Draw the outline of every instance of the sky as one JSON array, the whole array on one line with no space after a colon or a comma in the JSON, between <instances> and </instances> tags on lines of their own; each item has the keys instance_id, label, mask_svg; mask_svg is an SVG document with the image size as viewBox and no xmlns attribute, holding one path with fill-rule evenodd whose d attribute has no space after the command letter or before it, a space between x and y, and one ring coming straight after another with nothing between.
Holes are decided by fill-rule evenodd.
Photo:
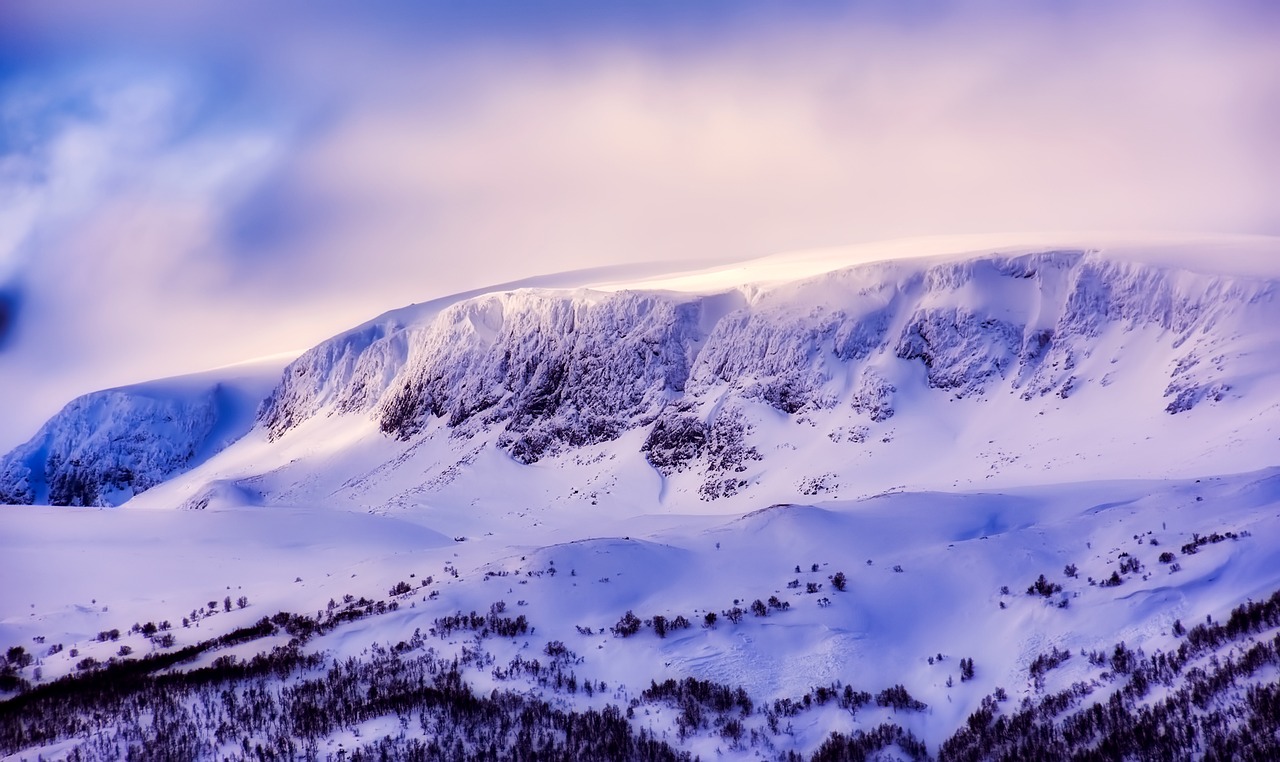
<instances>
[{"instance_id":1,"label":"sky","mask_svg":"<svg viewBox=\"0 0 1280 762\"><path fill-rule=\"evenodd\" d=\"M63 404L80 393L302 348L393 307L490 284L564 270L660 260L674 267L905 236L1016 231L1105 230L1280 234L1280 5L1264 2L1045 0L1038 2L680 2L317 0L6 0L0 4L0 450L22 441Z\"/></svg>"}]
</instances>

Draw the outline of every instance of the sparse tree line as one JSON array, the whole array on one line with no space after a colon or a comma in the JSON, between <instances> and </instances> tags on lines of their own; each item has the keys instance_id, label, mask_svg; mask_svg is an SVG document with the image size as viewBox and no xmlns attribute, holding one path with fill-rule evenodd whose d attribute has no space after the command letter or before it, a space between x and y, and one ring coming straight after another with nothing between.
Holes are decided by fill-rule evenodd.
<instances>
[{"instance_id":1,"label":"sparse tree line","mask_svg":"<svg viewBox=\"0 0 1280 762\"><path fill-rule=\"evenodd\" d=\"M895 746L913 760L926 760L930 758L926 744L896 724L884 723L869 731L858 730L848 734L833 732L812 757L813 762L844 762L868 760L876 758L877 753L891 746Z\"/></svg>"},{"instance_id":2,"label":"sparse tree line","mask_svg":"<svg viewBox=\"0 0 1280 762\"><path fill-rule=\"evenodd\" d=\"M336 732L351 729L372 718L395 716L400 730L343 754L343 759L458 759L482 756L492 759L615 760L688 760L689 756L656 739L645 729L635 730L616 706L579 712L554 709L549 703L504 690L477 696L463 679L459 660L442 658L430 649L414 654L407 643L393 649L374 649L370 660L332 661L326 670L324 656L302 654L295 648L283 648L245 663L228 656L206 668L167 675L145 674L126 681L80 678L68 682L58 696L34 696L20 707L0 703L0 748L7 753L64 738L83 738L66 756L72 760L123 758L146 760L198 759L263 760L328 759L320 744Z\"/></svg>"},{"instance_id":3,"label":"sparse tree line","mask_svg":"<svg viewBox=\"0 0 1280 762\"><path fill-rule=\"evenodd\" d=\"M351 750L348 759L404 758L434 759L487 753L491 758L610 759L688 759L685 755L624 721L600 737L611 740L600 747L581 739L570 729L577 723L611 723L623 711L610 705L601 712L563 712L537 700L496 691L486 697L473 696L462 677L463 669L487 669L496 680L522 679L550 691L591 695L609 690L605 683L579 679L569 668L583 661L560 641L549 641L542 650L548 661L515 657L503 668L481 649L464 647L449 661L425 648L422 633L387 649L374 644L371 659L334 662L324 672L324 654L305 654L300 648L310 638L347 622L395 606L346 596L340 611L336 601L314 617L284 612L219 637L173 651L93 665L81 673L32 688L0 706L0 751L7 753L71 737L86 739L67 753L72 760L128 757L140 759L320 759L319 741L335 731L393 713L400 717L401 732ZM655 683L627 706L626 719L633 718L637 709L657 702L681 706L681 737L710 728L732 748L774 747L768 737L783 734L777 718L833 703L852 713L874 700L871 694L844 686L819 687L794 702L788 699L762 709L763 725L753 727L745 721L755 708L744 690L702 681ZM290 643L246 661L225 654L206 667L165 673L209 651L283 633L291 635ZM488 615L458 614L436 620L435 634L451 629L503 635L507 621L504 602L495 602ZM877 705L911 711L925 707L898 684L874 697ZM485 715L485 721L457 727L456 716L474 710ZM19 647L7 653L5 663L25 664L30 657ZM879 736L857 733L840 739L859 745ZM502 717L504 710L519 705L519 718ZM670 626L689 626L682 616L671 618ZM512 736L516 725L532 731ZM625 690L613 697L626 700ZM139 633L152 627L138 624Z\"/></svg>"},{"instance_id":4,"label":"sparse tree line","mask_svg":"<svg viewBox=\"0 0 1280 762\"><path fill-rule=\"evenodd\" d=\"M1097 685L1080 682L1033 703L1028 697L1016 713L1000 714L996 700L987 700L940 749L939 760L962 762L986 760L1059 759L1101 760L1120 759L1182 759L1198 757L1215 762L1230 760L1262 761L1280 759L1280 684L1265 676L1280 666L1280 634L1258 640L1257 635L1280 627L1280 594L1279 590L1267 599L1235 607L1224 624L1210 620L1189 629L1175 622L1174 633L1183 638L1177 649L1148 656L1119 642L1111 652L1085 652L1092 665L1111 669L1101 677L1122 680L1106 700L1081 706ZM1028 671L1042 688L1044 674L1069 659L1071 654L1055 649L1034 659ZM1143 703L1155 685L1164 688L1162 700Z\"/></svg>"},{"instance_id":5,"label":"sparse tree line","mask_svg":"<svg viewBox=\"0 0 1280 762\"><path fill-rule=\"evenodd\" d=\"M504 667L496 667L490 654L463 646L461 655L447 658L426 647L422 633L388 648L373 644L369 658L338 661L301 651L302 636L246 662L226 654L204 668L167 672L210 650L278 634L283 629L315 634L314 618L283 612L256 624L183 649L110 664L34 688L0 705L0 753L10 753L70 738L83 739L67 753L67 759L321 759L321 743L333 734L378 717L397 716L401 730L350 750L347 759L432 759L480 756L496 759L689 759L688 755L631 726L636 710L655 703L679 706L681 735L711 728L733 748L759 744L771 748L765 727L747 727L755 706L745 690L691 679L653 684L623 710L613 705L583 712L558 710L542 700L500 690L477 696L463 678L465 669L490 669L495 680L525 679L550 691L591 695L609 690L605 684L577 678L568 667L582 661L560 641L549 641L542 650L548 661L516 657ZM798 701L764 709L767 727L778 736L777 715L834 703L852 712L871 701L871 694L836 685L816 688ZM896 685L875 698L880 705L915 710L925 707ZM489 615L501 618L503 608L495 603ZM490 627L489 617L465 615L469 623L483 619ZM864 743L861 733L848 737Z\"/></svg>"},{"instance_id":6,"label":"sparse tree line","mask_svg":"<svg viewBox=\"0 0 1280 762\"><path fill-rule=\"evenodd\" d=\"M685 754L634 723L636 710L652 704L674 706L679 739L710 731L737 750L749 745L774 752L773 739L788 733L781 722L816 707L836 705L852 714L872 703L898 712L927 709L900 684L872 694L837 684L817 687L799 699L780 699L757 709L744 689L691 679L656 682L623 707L569 712L540 697L499 689L477 696L465 679L466 669L486 670L497 680L523 680L555 693L606 693L607 685L579 678L570 668L583 661L561 641L549 641L541 651L546 660L515 657L502 668L476 643L450 658L426 647L422 633L388 648L373 644L368 658L335 661L300 649L308 639L358 618L394 609L395 604L347 597L314 617L284 612L198 645L89 667L81 673L33 687L23 681L20 694L0 704L0 753L9 754L75 737L67 759L321 759L324 739L375 718L396 716L400 730L347 750L346 759L428 759L482 757L497 759L689 759ZM1280 758L1280 685L1257 678L1280 666L1280 636L1257 637L1280 627L1280 590L1267 599L1236 606L1226 621L1174 626L1179 648L1149 656L1120 642L1111 650L1084 654L1116 686L1105 701L1081 704L1100 684L1080 683L1007 712L999 706L1008 696L998 688L938 750L941 760L1179 758L1262 760ZM869 731L831 734L812 759L864 759L892 745L912 759L928 759L926 745L895 724L885 724ZM432 635L455 632L512 637L533 631L523 617L509 618L500 600L485 615L460 613L437 619ZM284 630L292 641L246 661L224 654L202 669L174 669L211 650L276 635ZM1072 657L1056 648L1032 661L1027 671L1041 688L1045 675ZM32 665L33 657L21 646L5 651L0 671L12 675ZM627 612L626 629L660 626ZM962 682L975 676L973 659L960 659ZM1143 703L1156 685L1162 687L1161 700ZM106 629L100 638L106 643L121 635ZM684 616L660 619L669 630ZM142 634L152 629L149 623L134 626ZM628 701L621 687L613 698ZM800 759L793 751L777 758Z\"/></svg>"},{"instance_id":7,"label":"sparse tree line","mask_svg":"<svg viewBox=\"0 0 1280 762\"><path fill-rule=\"evenodd\" d=\"M1043 689L1045 676L1047 672L1060 666L1071 657L1071 653L1065 650L1061 650L1054 646L1050 652L1039 654L1028 667L1028 671L1037 689Z\"/></svg>"},{"instance_id":8,"label":"sparse tree line","mask_svg":"<svg viewBox=\"0 0 1280 762\"><path fill-rule=\"evenodd\" d=\"M485 615L478 614L474 611L465 614L461 612L434 619L429 633L443 640L452 636L455 632L462 631L472 632L483 638L493 635L499 637L511 638L528 633L530 629L527 618L522 614L514 618L503 616L506 609L505 602L499 601L491 605L489 613Z\"/></svg>"},{"instance_id":9,"label":"sparse tree line","mask_svg":"<svg viewBox=\"0 0 1280 762\"><path fill-rule=\"evenodd\" d=\"M1193 533L1193 537L1192 541L1185 544L1180 548L1183 555L1191 555L1197 553L1202 546L1219 543L1229 539L1234 541L1242 538L1251 536L1251 533L1246 530L1239 533L1228 531L1224 533L1214 532L1208 535L1203 536L1198 533Z\"/></svg>"},{"instance_id":10,"label":"sparse tree line","mask_svg":"<svg viewBox=\"0 0 1280 762\"><path fill-rule=\"evenodd\" d=\"M759 618L768 617L771 612L783 612L791 609L791 603L774 594L766 600L758 598L745 606L741 599L735 599L732 606L720 612L708 611L703 615L701 626L706 629L715 629L722 618L733 624L740 624L748 613ZM671 617L661 614L643 620L631 610L627 610L609 630L615 636L626 638L636 635L644 628L652 628L660 638L664 638L671 632L692 627L690 619L680 614ZM846 591L848 582L844 572L838 571L828 578L835 590ZM806 594L815 594L823 588L822 583L807 582ZM591 635L595 632L590 626L577 625L579 634ZM787 583L788 589L797 589L801 585L798 578ZM825 597L818 600L819 607L829 606L831 601ZM815 562L811 567L812 573L817 573L821 566ZM801 573L800 566L796 565L795 573Z\"/></svg>"},{"instance_id":11,"label":"sparse tree line","mask_svg":"<svg viewBox=\"0 0 1280 762\"><path fill-rule=\"evenodd\" d=\"M179 649L167 655L152 653L142 658L145 663L156 663L156 659L169 664L184 662L205 651L271 635L283 630L299 645L316 636L328 632L342 624L368 616L385 614L399 609L399 602L374 601L346 594L341 605L331 598L326 611L317 611L314 617L303 614L280 612L269 618L265 617L253 625L239 628L221 636ZM123 645L104 662L92 656L81 657L77 647L66 651L72 659L80 658L75 664L76 671L84 673L137 660L128 658L136 653L131 646ZM177 644L170 623L166 620L159 623L134 624L129 632L140 634L161 649L171 649ZM23 691L31 689L32 683L21 676L20 670L32 663L28 660L20 667L0 660L0 690ZM118 641L123 635L118 628L98 632L94 640L101 643ZM65 651L61 643L50 646L44 656L52 656ZM242 609L250 605L247 597L241 596L235 604ZM223 602L225 611L231 611L232 599L228 595ZM41 680L40 667L36 667L32 676L37 683ZM216 611L216 601L211 601L209 613ZM183 627L189 626L189 619L183 618ZM44 638L38 635L35 641L43 643ZM18 650L25 654L25 648L18 646ZM204 608L199 615L207 616Z\"/></svg>"},{"instance_id":12,"label":"sparse tree line","mask_svg":"<svg viewBox=\"0 0 1280 762\"><path fill-rule=\"evenodd\" d=\"M174 648L177 640L169 620L158 622L134 623L126 634L142 636L156 647L162 649ZM28 655L29 659L21 664L0 662L0 691L14 691L29 687L29 683L19 675L20 671L34 662L34 656ZM184 617L181 621L184 628L190 627L191 623L217 612L217 601L209 601L207 609L203 607L192 611L190 617ZM98 643L118 642L123 635L118 627L98 632L93 640ZM93 669L104 663L91 656L85 656L75 663L76 669L82 671ZM106 663L112 663L117 658L130 657L134 652L134 647L124 643ZM41 656L48 658L67 650L61 642L49 646ZM243 609L250 605L247 597L241 596L234 602L238 608ZM223 602L223 610L230 613L233 603L228 595ZM42 679L41 667L37 666L31 675L37 683ZM67 653L73 659L79 657L80 651L73 647ZM36 636L33 640L41 645L45 642L45 636ZM25 647L15 646L10 651L15 650L25 654Z\"/></svg>"},{"instance_id":13,"label":"sparse tree line","mask_svg":"<svg viewBox=\"0 0 1280 762\"><path fill-rule=\"evenodd\" d=\"M670 633L692 627L691 621L681 613L671 617L664 615L658 615L642 620L631 610L627 610L609 630L615 637L628 638L639 633L642 628L651 628L659 638L664 638ZM706 629L715 629L722 618L734 624L740 623L749 613L756 617L764 618L774 611L787 611L791 604L773 595L766 601L756 598L746 609L742 608L740 600L735 599L733 606L717 614L713 611L706 612L702 618L702 627ZM594 634L590 627L577 626L578 632L588 635Z\"/></svg>"},{"instance_id":14,"label":"sparse tree line","mask_svg":"<svg viewBox=\"0 0 1280 762\"><path fill-rule=\"evenodd\" d=\"M1144 568L1140 559L1128 552L1121 552L1117 558L1119 565L1109 576L1099 580L1089 577L1088 584L1103 587L1117 587L1124 584L1126 575L1141 574ZM1229 531L1224 533L1214 532L1208 535L1193 533L1192 540L1181 547L1182 555L1193 555L1204 545L1250 537L1248 530L1237 533ZM1027 594L1050 598L1063 591L1062 584L1050 581L1042 573L1027 589ZM1156 560L1168 566L1170 574L1181 571L1181 565L1177 561L1177 555L1170 551L1162 551ZM1064 576L1075 579L1079 576L1078 567L1072 562L1064 567ZM1148 543L1152 546L1159 546L1158 538L1134 535L1134 539L1140 544ZM1058 603L1058 608L1066 608L1069 600L1063 597ZM1007 596L1008 590L1006 586L1000 592ZM1001 600L1000 607L1005 608L1005 604Z\"/></svg>"}]
</instances>

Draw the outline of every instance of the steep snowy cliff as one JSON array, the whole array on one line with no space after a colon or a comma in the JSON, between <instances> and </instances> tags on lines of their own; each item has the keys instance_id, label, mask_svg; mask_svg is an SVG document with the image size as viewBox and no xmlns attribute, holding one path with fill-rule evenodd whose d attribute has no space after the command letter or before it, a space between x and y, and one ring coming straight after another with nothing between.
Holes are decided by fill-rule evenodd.
<instances>
[{"instance_id":1,"label":"steep snowy cliff","mask_svg":"<svg viewBox=\"0 0 1280 762\"><path fill-rule=\"evenodd\" d=\"M846 422L853 438L883 440L900 405L981 399L1007 393L1029 403L1048 396L1061 402L1088 389L1112 406L1175 415L1246 394L1270 394L1257 380L1279 375L1277 279L1248 275L1220 275L1082 248L905 261L847 267L798 281L735 288L716 293L617 290L513 291L467 299L418 322L376 324L318 346L290 367L260 416L274 438L319 413L369 415L388 437L411 442L438 435L490 442L523 464L618 438L634 428L647 430L637 453L664 475L693 469L703 477L701 496L715 498L747 486L745 479L730 476L763 456L749 441L753 418L743 412L764 405L784 416ZM1107 389L1123 376L1131 382Z\"/></svg>"},{"instance_id":2,"label":"steep snowy cliff","mask_svg":"<svg viewBox=\"0 0 1280 762\"><path fill-rule=\"evenodd\" d=\"M571 477L599 487L546 492L546 500L608 493L647 483L624 464L637 463L659 479L658 495L686 494L706 500L733 497L762 484L771 500L852 487L885 489L910 479L947 484L1071 467L1092 475L1118 455L1138 459L1142 469L1192 467L1211 452L1224 461L1243 451L1251 468L1269 463L1257 443L1274 441L1279 430L1280 312L1276 242L1262 238L1246 245L1252 266L1242 266L1240 242L1197 242L1191 251L1158 246L1028 246L857 264L839 259L777 261L654 281L593 287L496 290L397 310L316 346L287 367L257 414L265 449L205 481L268 478L263 494L298 500L344 495L365 507L419 503L468 473L477 459L499 454L514 463L596 464ZM211 393L162 400L116 393L77 402L4 463L3 494L13 501L99 502L135 493L193 464L215 416ZM314 435L294 432L327 421L356 423Z\"/></svg>"},{"instance_id":3,"label":"steep snowy cliff","mask_svg":"<svg viewBox=\"0 0 1280 762\"><path fill-rule=\"evenodd\" d=\"M201 462L240 438L253 424L256 407L278 377L280 362L269 363L100 391L76 398L45 424L33 438L0 459L0 504L44 504L78 506L116 505Z\"/></svg>"}]
</instances>

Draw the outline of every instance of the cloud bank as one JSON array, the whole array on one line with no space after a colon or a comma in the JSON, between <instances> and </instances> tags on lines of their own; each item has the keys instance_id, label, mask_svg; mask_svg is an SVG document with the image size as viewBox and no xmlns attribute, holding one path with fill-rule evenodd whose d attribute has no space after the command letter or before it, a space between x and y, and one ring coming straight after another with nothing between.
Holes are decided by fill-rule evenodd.
<instances>
[{"instance_id":1,"label":"cloud bank","mask_svg":"<svg viewBox=\"0 0 1280 762\"><path fill-rule=\"evenodd\" d=\"M1179 230L1280 234L1280 83L1279 16L1265 4L1059 3L996 9L984 4L652 5L646 10L568 3L537 10L526 4L482 3L453 12L379 1L356 10L253 3L57 2L14 1L0 25L0 183L0 396L11 410L0 440L22 436L73 393L304 346L388 308L472 287L552 271L636 261L741 258L784 250L934 233L1080 229Z\"/></svg>"}]
</instances>

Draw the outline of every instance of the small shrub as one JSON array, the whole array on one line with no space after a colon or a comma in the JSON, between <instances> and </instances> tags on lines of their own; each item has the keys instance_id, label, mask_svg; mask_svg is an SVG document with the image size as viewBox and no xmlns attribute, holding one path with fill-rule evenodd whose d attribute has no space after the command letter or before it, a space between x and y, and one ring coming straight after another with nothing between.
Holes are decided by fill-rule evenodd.
<instances>
[{"instance_id":1,"label":"small shrub","mask_svg":"<svg viewBox=\"0 0 1280 762\"><path fill-rule=\"evenodd\" d=\"M611 629L614 634L624 638L632 636L638 632L642 624L640 619L629 609Z\"/></svg>"},{"instance_id":2,"label":"small shrub","mask_svg":"<svg viewBox=\"0 0 1280 762\"><path fill-rule=\"evenodd\" d=\"M921 711L927 708L927 705L913 698L903 685L899 684L878 693L875 699L877 705L883 707L890 707L901 710L903 709L917 711Z\"/></svg>"},{"instance_id":3,"label":"small shrub","mask_svg":"<svg viewBox=\"0 0 1280 762\"><path fill-rule=\"evenodd\" d=\"M1047 598L1063 590L1061 584L1049 582L1043 573L1038 578L1027 590L1027 595L1039 595Z\"/></svg>"}]
</instances>

